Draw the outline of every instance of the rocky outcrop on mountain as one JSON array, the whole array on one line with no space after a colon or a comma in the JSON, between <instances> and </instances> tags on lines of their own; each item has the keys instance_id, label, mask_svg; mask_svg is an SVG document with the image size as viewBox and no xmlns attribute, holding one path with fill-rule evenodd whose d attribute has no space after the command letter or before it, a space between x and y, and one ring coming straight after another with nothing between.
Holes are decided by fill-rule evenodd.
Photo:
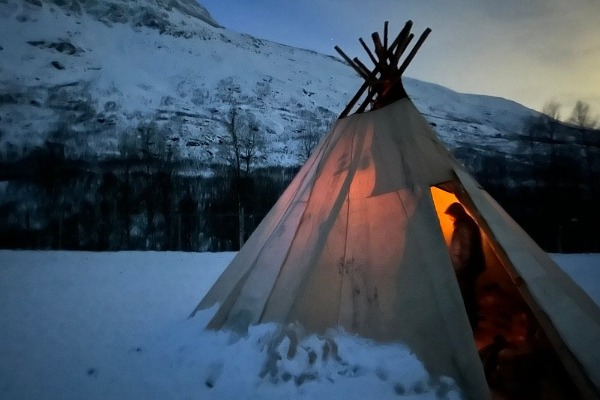
<instances>
[{"instance_id":1,"label":"rocky outcrop on mountain","mask_svg":"<svg viewBox=\"0 0 600 400\"><path fill-rule=\"evenodd\" d=\"M80 16L85 13L110 26L114 24L130 24L137 27L147 27L171 34L183 28L181 21L171 19L171 11L177 11L182 15L201 20L214 27L221 27L210 15L206 9L194 0L86 0L24 0L31 8L40 7L58 8L69 14ZM23 13L20 18L28 18Z\"/></svg>"}]
</instances>

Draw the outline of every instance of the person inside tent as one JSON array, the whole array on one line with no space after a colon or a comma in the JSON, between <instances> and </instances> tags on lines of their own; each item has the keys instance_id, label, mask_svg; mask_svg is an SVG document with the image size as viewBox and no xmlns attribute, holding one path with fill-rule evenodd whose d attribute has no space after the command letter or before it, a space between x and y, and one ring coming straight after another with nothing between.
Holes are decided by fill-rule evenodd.
<instances>
[{"instance_id":1,"label":"person inside tent","mask_svg":"<svg viewBox=\"0 0 600 400\"><path fill-rule=\"evenodd\" d=\"M454 219L454 229L449 246L449 253L457 278L471 327L475 332L478 322L478 304L476 294L476 282L478 277L485 269L481 236L478 225L475 222L467 213L461 204L455 202L448 207L445 213Z\"/></svg>"}]
</instances>

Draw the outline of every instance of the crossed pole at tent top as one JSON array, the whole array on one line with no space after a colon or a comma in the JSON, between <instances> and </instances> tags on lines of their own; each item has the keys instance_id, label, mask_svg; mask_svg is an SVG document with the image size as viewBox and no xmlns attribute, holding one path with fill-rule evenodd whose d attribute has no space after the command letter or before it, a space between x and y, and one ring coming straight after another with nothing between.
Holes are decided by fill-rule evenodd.
<instances>
[{"instance_id":1,"label":"crossed pole at tent top","mask_svg":"<svg viewBox=\"0 0 600 400\"><path fill-rule=\"evenodd\" d=\"M408 97L403 87L401 80L402 75L431 31L430 27L426 28L410 52L400 64L400 60L414 37L410 32L413 22L409 20L394 40L389 44L388 29L389 21L384 21L383 42L378 32L371 34L374 45L374 51L370 50L363 39L359 38L360 42L374 66L371 70L357 58L352 59L343 52L338 46L333 47L341 56L365 81L340 115L340 118L346 117L367 90L367 95L355 113L364 112L370 104L372 109L380 108L404 97Z\"/></svg>"}]
</instances>

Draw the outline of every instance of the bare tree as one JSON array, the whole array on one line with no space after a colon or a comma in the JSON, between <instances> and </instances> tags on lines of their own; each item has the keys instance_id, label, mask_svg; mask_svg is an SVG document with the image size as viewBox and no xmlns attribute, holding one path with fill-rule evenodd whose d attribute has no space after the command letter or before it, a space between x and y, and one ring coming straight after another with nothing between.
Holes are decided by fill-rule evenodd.
<instances>
[{"instance_id":1,"label":"bare tree","mask_svg":"<svg viewBox=\"0 0 600 400\"><path fill-rule=\"evenodd\" d=\"M240 248L243 244L245 231L244 222L244 207L246 200L246 195L245 184L250 175L255 165L259 155L264 150L265 140L264 133L261 129L260 123L256 119L253 114L241 110L237 104L233 103L230 108L224 121L228 138L226 143L228 147L227 159L234 172L234 190L238 201L239 229L239 240Z\"/></svg>"},{"instance_id":2,"label":"bare tree","mask_svg":"<svg viewBox=\"0 0 600 400\"><path fill-rule=\"evenodd\" d=\"M259 154L264 150L265 140L264 134L259 123L252 113L242 111L235 103L230 108L225 121L224 122L228 136L226 144L228 148L227 161L234 170L235 176L240 179L249 177L255 165Z\"/></svg>"},{"instance_id":3,"label":"bare tree","mask_svg":"<svg viewBox=\"0 0 600 400\"><path fill-rule=\"evenodd\" d=\"M324 113L317 108L315 111L304 110L301 114L305 122L298 128L296 138L299 142L299 161L304 162L312 155L313 151L319 143L325 132L329 131L334 124L335 118L328 115L323 115Z\"/></svg>"},{"instance_id":4,"label":"bare tree","mask_svg":"<svg viewBox=\"0 0 600 400\"><path fill-rule=\"evenodd\" d=\"M531 175L534 181L541 184L548 178L548 174L552 174L557 166L557 154L556 137L560 124L560 104L555 101L549 101L544 106L541 113L527 117L524 122L523 139L519 144L520 148L529 153L528 159Z\"/></svg>"},{"instance_id":5,"label":"bare tree","mask_svg":"<svg viewBox=\"0 0 600 400\"><path fill-rule=\"evenodd\" d=\"M165 243L167 247L171 246L173 238L170 232L172 221L171 215L174 200L173 191L173 176L179 157L178 146L168 139L169 129L151 121L143 121L134 129L130 129L123 133L119 141L119 151L123 159L125 170L125 189L123 193L126 209L126 220L127 240L130 244L132 207L130 203L134 192L138 190L145 193L143 202L146 218L146 238L147 246L161 246L161 243ZM138 171L141 166L144 170L145 178L142 184L138 183L135 188L131 186L136 184L131 179L132 168ZM165 238L162 233L161 224L165 226Z\"/></svg>"},{"instance_id":6,"label":"bare tree","mask_svg":"<svg viewBox=\"0 0 600 400\"><path fill-rule=\"evenodd\" d=\"M591 129L595 127L598 121L598 117L594 118L590 116L590 105L582 100L578 100L575 105L570 116L569 121L580 127L585 128Z\"/></svg>"},{"instance_id":7,"label":"bare tree","mask_svg":"<svg viewBox=\"0 0 600 400\"><path fill-rule=\"evenodd\" d=\"M311 155L314 149L320 141L321 136L319 127L317 123L313 122L306 122L304 126L300 128L300 132L297 137L300 141L300 161L305 162Z\"/></svg>"},{"instance_id":8,"label":"bare tree","mask_svg":"<svg viewBox=\"0 0 600 400\"><path fill-rule=\"evenodd\" d=\"M550 118L558 121L561 117L560 110L562 106L561 105L561 104L554 100L551 100L544 104L543 108L542 109L542 113L546 116Z\"/></svg>"},{"instance_id":9,"label":"bare tree","mask_svg":"<svg viewBox=\"0 0 600 400\"><path fill-rule=\"evenodd\" d=\"M163 131L154 123L143 123L138 126L137 131L140 147L140 151L142 160L147 161L161 160L165 157L166 151L166 142Z\"/></svg>"},{"instance_id":10,"label":"bare tree","mask_svg":"<svg viewBox=\"0 0 600 400\"><path fill-rule=\"evenodd\" d=\"M128 130L121 135L118 147L122 157L146 163L149 169L153 161L157 160L162 161L167 157L167 144L165 132L153 122L142 122L133 130Z\"/></svg>"},{"instance_id":11,"label":"bare tree","mask_svg":"<svg viewBox=\"0 0 600 400\"><path fill-rule=\"evenodd\" d=\"M552 150L552 154L554 154L554 146L555 138L561 116L560 111L562 105L555 100L550 100L543 106L538 125L546 132L549 139Z\"/></svg>"}]
</instances>

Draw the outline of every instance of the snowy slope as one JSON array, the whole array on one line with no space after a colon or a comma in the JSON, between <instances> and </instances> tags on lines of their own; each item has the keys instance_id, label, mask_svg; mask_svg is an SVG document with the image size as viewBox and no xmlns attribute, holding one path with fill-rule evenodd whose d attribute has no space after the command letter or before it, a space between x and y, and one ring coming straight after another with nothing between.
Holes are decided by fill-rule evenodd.
<instances>
[{"instance_id":1,"label":"snowy slope","mask_svg":"<svg viewBox=\"0 0 600 400\"><path fill-rule=\"evenodd\" d=\"M187 320L190 312L234 255L230 253L164 253L142 252L98 253L72 252L13 252L0 250L0 313L0 398L5 399L221 399L363 399L368 398L393 399L402 393L408 399L458 399L458 389L447 379L430 379L423 366L404 345L381 345L339 332L330 335L338 347L338 354L323 358L324 339L312 335L302 341L296 356L289 359L285 356L289 342L283 341L277 351L284 356L269 373L263 374L269 358L268 344L276 329L272 324L258 326L252 329L247 337L236 338L225 332L205 332L203 328L214 309ZM311 350L318 356L315 362L308 362Z\"/></svg>"},{"instance_id":2,"label":"snowy slope","mask_svg":"<svg viewBox=\"0 0 600 400\"><path fill-rule=\"evenodd\" d=\"M3 33L0 39L0 157L7 160L18 159L58 130L62 132L72 156L80 156L81 141L86 143L86 154L117 154L119 135L143 122L155 121L168 131L167 139L179 146L182 155L208 163L222 162L223 118L233 101L252 112L260 121L270 143L262 161L269 164L289 165L298 163L298 136L307 124L315 121L323 132L362 83L349 67L336 58L263 40L221 28L203 7L189 0L100 1L96 2L35 0L7 0L0 3L0 21ZM514 151L516 146L509 141L522 131L523 120L535 113L518 104L499 98L460 94L439 86L406 78L406 87L418 106L452 148L473 142L484 151Z\"/></svg>"},{"instance_id":3,"label":"snowy slope","mask_svg":"<svg viewBox=\"0 0 600 400\"><path fill-rule=\"evenodd\" d=\"M338 332L331 336L338 346L339 360L322 358L323 340L312 336L302 342L297 356L291 359L285 358L287 341L277 350L285 356L277 364L277 374L260 377L268 359L266 343L275 330L271 324L254 327L246 338L236 339L225 333L205 332L203 327L210 315L210 310L190 320L187 316L232 258L234 253L121 252L115 253L0 251L0 398L5 399L257 399L398 399L458 399L457 389L447 380L431 380L418 360L402 345L380 345ZM553 256L567 271L600 305L600 255L569 255ZM312 365L307 360L311 349L319 356Z\"/></svg>"},{"instance_id":4,"label":"snowy slope","mask_svg":"<svg viewBox=\"0 0 600 400\"><path fill-rule=\"evenodd\" d=\"M1 39L2 53L0 86L4 94L3 115L0 128L4 133L0 146L6 147L7 143L17 143L24 138L38 145L51 129L55 129L67 111L90 105L93 111L87 115L75 114L68 123L88 133L99 129L104 132L97 146L106 145L106 136L116 137L121 130L145 120L157 120L172 126L191 156L203 158L216 153L213 144L217 143L223 127L214 120L226 112L225 97L234 96L237 102L248 107L260 117L272 140L289 140L288 130L300 123L300 112L306 109L313 111L319 106L326 110L338 110L356 79L342 63L322 55L260 40L214 27L192 16L181 14L176 8L168 13L188 33L175 36L150 27L116 23L108 25L90 14L68 15L63 10L45 3L40 8L13 0L1 5L5 34ZM71 44L76 49L74 54L57 51L55 43ZM107 120L115 129L96 123L98 119ZM267 87L266 94L259 97L256 92ZM335 111L329 111L325 117L332 118Z\"/></svg>"}]
</instances>

